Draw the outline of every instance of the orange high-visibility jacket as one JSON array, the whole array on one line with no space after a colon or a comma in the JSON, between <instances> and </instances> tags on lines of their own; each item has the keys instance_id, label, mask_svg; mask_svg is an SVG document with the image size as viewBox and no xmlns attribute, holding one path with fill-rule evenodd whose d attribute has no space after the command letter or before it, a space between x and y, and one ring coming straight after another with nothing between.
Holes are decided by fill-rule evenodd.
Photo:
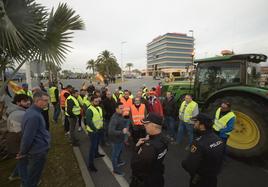
<instances>
[{"instance_id":1,"label":"orange high-visibility jacket","mask_svg":"<svg viewBox=\"0 0 268 187\"><path fill-rule=\"evenodd\" d=\"M130 99L129 97L127 101L123 96L122 98L121 96L120 101L123 105L124 107L123 112L123 116L129 116L132 104L133 104L132 101L131 97Z\"/></svg>"},{"instance_id":2,"label":"orange high-visibility jacket","mask_svg":"<svg viewBox=\"0 0 268 187\"><path fill-rule=\"evenodd\" d=\"M134 104L131 107L131 111L133 123L135 125L142 125L142 124L141 120L145 118L145 105L143 104L142 103L138 109Z\"/></svg>"},{"instance_id":3,"label":"orange high-visibility jacket","mask_svg":"<svg viewBox=\"0 0 268 187\"><path fill-rule=\"evenodd\" d=\"M68 93L70 92L66 90L62 90L60 94L60 105L61 107L65 107L65 100L68 99L64 97L65 92L66 93Z\"/></svg>"}]
</instances>

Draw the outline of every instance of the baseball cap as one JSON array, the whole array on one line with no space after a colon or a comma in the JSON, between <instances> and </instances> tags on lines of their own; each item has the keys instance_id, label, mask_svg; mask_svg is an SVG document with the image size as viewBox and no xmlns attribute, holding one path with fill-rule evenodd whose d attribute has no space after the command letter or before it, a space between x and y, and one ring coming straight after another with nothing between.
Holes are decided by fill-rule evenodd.
<instances>
[{"instance_id":1,"label":"baseball cap","mask_svg":"<svg viewBox=\"0 0 268 187\"><path fill-rule=\"evenodd\" d=\"M163 124L163 118L157 114L153 112L152 112L148 113L148 115L142 120L140 121L144 124L147 124L151 122L152 123L162 126Z\"/></svg>"},{"instance_id":2,"label":"baseball cap","mask_svg":"<svg viewBox=\"0 0 268 187\"><path fill-rule=\"evenodd\" d=\"M24 88L28 87L28 84L27 83L23 83L22 86Z\"/></svg>"},{"instance_id":3,"label":"baseball cap","mask_svg":"<svg viewBox=\"0 0 268 187\"><path fill-rule=\"evenodd\" d=\"M198 115L190 119L193 121L199 121L200 123L205 125L207 129L208 128L211 128L213 124L213 122L211 118L207 115L203 113L199 113Z\"/></svg>"}]
</instances>

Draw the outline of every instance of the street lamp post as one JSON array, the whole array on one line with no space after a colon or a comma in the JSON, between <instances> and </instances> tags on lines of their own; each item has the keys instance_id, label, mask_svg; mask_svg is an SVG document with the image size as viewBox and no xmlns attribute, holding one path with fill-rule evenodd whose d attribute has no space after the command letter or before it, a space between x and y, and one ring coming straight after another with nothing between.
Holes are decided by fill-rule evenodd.
<instances>
[{"instance_id":1,"label":"street lamp post","mask_svg":"<svg viewBox=\"0 0 268 187\"><path fill-rule=\"evenodd\" d=\"M126 41L122 41L121 44L121 77L122 83L124 81L123 74L123 44L128 43Z\"/></svg>"},{"instance_id":2,"label":"street lamp post","mask_svg":"<svg viewBox=\"0 0 268 187\"><path fill-rule=\"evenodd\" d=\"M194 63L194 54L195 56L194 52L195 54L194 41L194 30L189 30L190 34L191 33L193 34L191 35L193 39L193 50L191 56L192 54L192 66Z\"/></svg>"}]
</instances>

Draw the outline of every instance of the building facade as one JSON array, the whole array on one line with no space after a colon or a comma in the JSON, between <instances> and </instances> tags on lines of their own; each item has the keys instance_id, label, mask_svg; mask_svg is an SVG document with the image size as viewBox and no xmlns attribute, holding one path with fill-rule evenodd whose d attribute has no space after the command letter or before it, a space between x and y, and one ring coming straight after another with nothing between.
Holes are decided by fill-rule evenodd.
<instances>
[{"instance_id":1,"label":"building facade","mask_svg":"<svg viewBox=\"0 0 268 187\"><path fill-rule=\"evenodd\" d=\"M193 60L194 42L194 38L185 34L177 33L167 33L154 39L149 43L147 45L147 70L149 75L158 75L166 72L179 71L185 71L188 66L192 65Z\"/></svg>"}]
</instances>

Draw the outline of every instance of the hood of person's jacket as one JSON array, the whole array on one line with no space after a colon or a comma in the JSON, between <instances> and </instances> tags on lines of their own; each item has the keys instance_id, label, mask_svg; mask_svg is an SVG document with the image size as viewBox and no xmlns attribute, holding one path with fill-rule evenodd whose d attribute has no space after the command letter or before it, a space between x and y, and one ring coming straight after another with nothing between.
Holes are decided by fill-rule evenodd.
<instances>
[{"instance_id":1,"label":"hood of person's jacket","mask_svg":"<svg viewBox=\"0 0 268 187\"><path fill-rule=\"evenodd\" d=\"M7 109L6 113L9 115L11 113L15 111L19 111L18 110L22 111L26 111L26 109L20 106L16 105L12 103L11 103Z\"/></svg>"}]
</instances>

